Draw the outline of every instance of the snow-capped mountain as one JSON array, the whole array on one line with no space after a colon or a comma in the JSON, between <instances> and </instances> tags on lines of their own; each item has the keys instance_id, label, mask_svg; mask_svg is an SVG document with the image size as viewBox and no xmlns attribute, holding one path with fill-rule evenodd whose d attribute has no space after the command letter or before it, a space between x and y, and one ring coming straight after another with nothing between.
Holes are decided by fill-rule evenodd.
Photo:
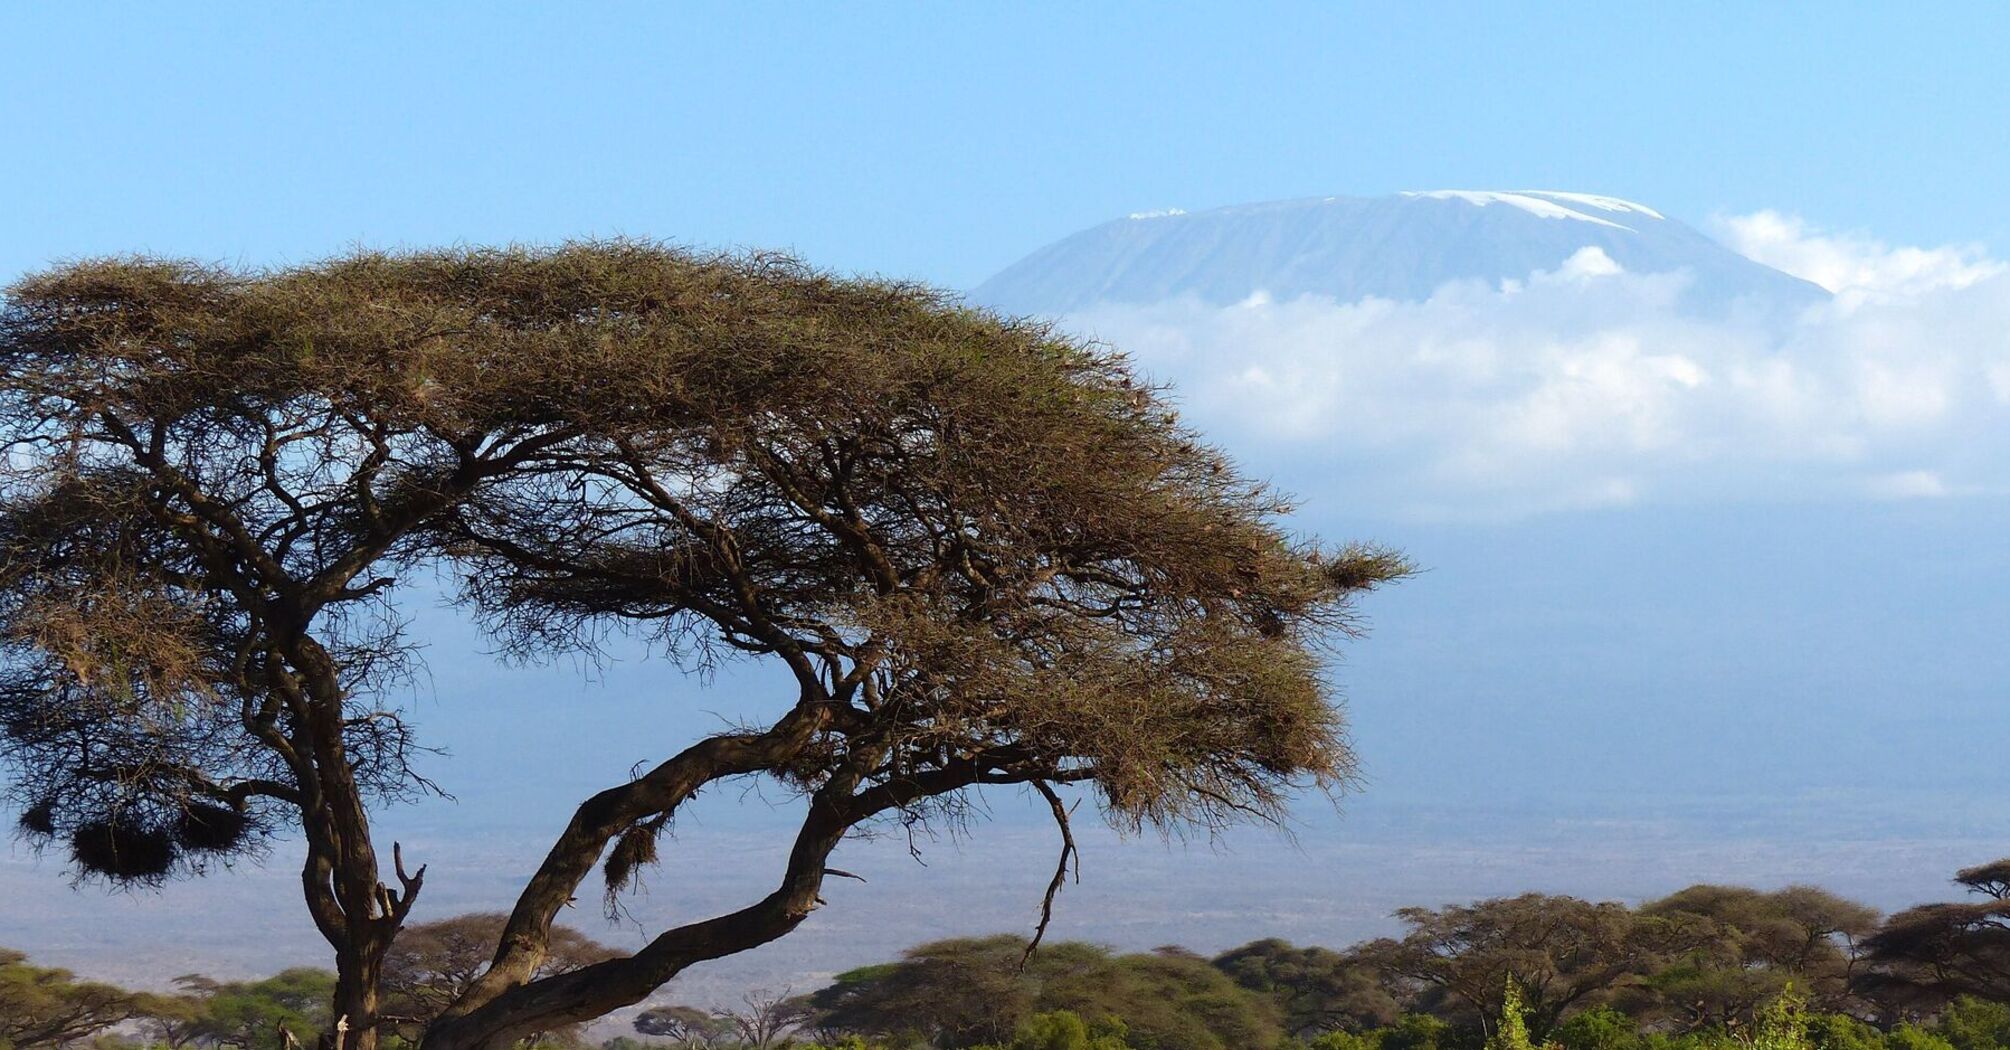
<instances>
[{"instance_id":1,"label":"snow-capped mountain","mask_svg":"<svg viewBox=\"0 0 2010 1050\"><path fill-rule=\"evenodd\" d=\"M1102 302L1143 303L1190 295L1211 303L1233 303L1260 291L1280 300L1319 294L1345 303L1370 296L1412 301L1425 299L1447 282L1476 279L1494 283L1557 269L1589 247L1630 273L1686 273L1691 280L1681 304L1700 313L1720 313L1743 301L1766 309L1800 306L1827 297L1824 289L1730 251L1704 234L1647 206L1607 196L1551 191L1420 191L1380 197L1328 197L1230 206L1189 213L1176 210L1137 214L1088 229L1038 250L981 284L971 295L975 302L1014 313L1063 315Z\"/></svg>"}]
</instances>

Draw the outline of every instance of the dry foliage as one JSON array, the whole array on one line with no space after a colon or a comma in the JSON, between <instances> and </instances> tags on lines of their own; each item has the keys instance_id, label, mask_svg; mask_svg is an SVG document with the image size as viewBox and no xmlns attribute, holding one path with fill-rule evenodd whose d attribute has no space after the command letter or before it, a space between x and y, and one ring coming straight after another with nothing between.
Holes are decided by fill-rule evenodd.
<instances>
[{"instance_id":1,"label":"dry foliage","mask_svg":"<svg viewBox=\"0 0 2010 1050\"><path fill-rule=\"evenodd\" d=\"M1242 817L1274 818L1296 788L1345 784L1354 765L1322 666L1321 646L1353 632L1352 596L1405 571L1400 558L1372 548L1319 549L1282 531L1283 502L1200 441L1116 354L904 284L832 278L777 256L713 256L623 241L538 250L366 254L279 272L236 272L144 258L76 264L19 283L0 312L0 429L8 448L0 514L0 635L6 646L0 741L32 833L76 837L105 822L167 839L170 864L78 863L117 877L158 878L289 822L306 833L309 911L336 950L353 1046L374 1046L383 961L422 884L423 870L386 887L369 833L369 805L426 787L410 766L417 747L388 694L409 665L396 610L400 580L431 567L464 582L460 596L517 657L595 646L612 631L639 631L693 668L733 655L779 660L795 675L796 704L776 722L705 739L583 802L497 935L493 960L426 1027L428 1048L495 1046L637 1002L685 966L781 937L819 904L827 856L847 834L876 819L921 820L979 784L1088 784L1120 826L1211 827ZM652 859L667 816L708 783L764 775L803 793L807 813L778 886L741 910L666 932L632 955L551 973L553 918L612 844L615 887Z\"/></svg>"}]
</instances>

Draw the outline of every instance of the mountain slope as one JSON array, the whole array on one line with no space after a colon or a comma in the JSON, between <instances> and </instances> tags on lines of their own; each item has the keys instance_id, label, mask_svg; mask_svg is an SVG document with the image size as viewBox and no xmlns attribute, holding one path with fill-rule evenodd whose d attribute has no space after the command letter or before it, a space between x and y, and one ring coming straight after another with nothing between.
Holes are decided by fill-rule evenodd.
<instances>
[{"instance_id":1,"label":"mountain slope","mask_svg":"<svg viewBox=\"0 0 2010 1050\"><path fill-rule=\"evenodd\" d=\"M1430 191L1379 197L1329 197L1231 206L1192 213L1149 213L1104 223L1037 250L983 283L971 293L973 301L1013 313L1064 314L1101 302L1150 303L1189 294L1213 303L1233 303L1261 290L1277 300L1319 294L1345 303L1369 296L1420 301L1448 281L1476 279L1493 283L1556 268L1582 249L1596 247L1626 271L1638 273L1686 272L1691 280L1682 304L1701 313L1720 313L1743 301L1765 308L1796 307L1827 298L1822 288L1738 255L1694 229L1643 205L1608 197L1550 191Z\"/></svg>"}]
</instances>

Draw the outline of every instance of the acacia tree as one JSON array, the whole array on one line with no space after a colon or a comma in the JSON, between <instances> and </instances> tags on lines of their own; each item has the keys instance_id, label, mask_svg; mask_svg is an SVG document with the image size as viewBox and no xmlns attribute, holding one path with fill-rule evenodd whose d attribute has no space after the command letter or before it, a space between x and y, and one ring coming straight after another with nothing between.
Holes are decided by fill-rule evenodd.
<instances>
[{"instance_id":1,"label":"acacia tree","mask_svg":"<svg viewBox=\"0 0 2010 1050\"><path fill-rule=\"evenodd\" d=\"M136 993L103 983L78 981L68 970L32 966L21 952L0 947L0 1047L18 1050L71 1045L110 1029L123 1022L149 1014L160 1003L158 997Z\"/></svg>"},{"instance_id":2,"label":"acacia tree","mask_svg":"<svg viewBox=\"0 0 2010 1050\"><path fill-rule=\"evenodd\" d=\"M335 1020L330 1006L336 979L326 971L298 966L259 980L236 982L192 982L188 987L201 996L201 1021L194 1031L200 1041L232 1050L258 1050L292 1047Z\"/></svg>"},{"instance_id":3,"label":"acacia tree","mask_svg":"<svg viewBox=\"0 0 2010 1050\"><path fill-rule=\"evenodd\" d=\"M1024 937L1000 935L933 942L909 949L898 962L854 970L806 997L811 1013L804 1027L836 1041L849 1034L902 1044L963 1047L1004 1045L1040 1017L1062 1012L1097 1025L1119 1024L1128 1031L1130 1045L1180 1050L1275 1046L1284 1035L1278 1008L1267 996L1245 988L1201 957L1175 947L1124 955L1083 942L1063 942L1028 957Z\"/></svg>"},{"instance_id":4,"label":"acacia tree","mask_svg":"<svg viewBox=\"0 0 2010 1050\"><path fill-rule=\"evenodd\" d=\"M2010 857L1957 871L1954 881L1975 896L1967 901L1922 904L1893 914L1864 944L1869 967L1856 978L1859 989L1897 1016L1933 1011L1963 995L1994 1002L2010 1001Z\"/></svg>"},{"instance_id":5,"label":"acacia tree","mask_svg":"<svg viewBox=\"0 0 2010 1050\"><path fill-rule=\"evenodd\" d=\"M78 872L124 882L156 882L258 844L265 834L291 824L306 839L302 884L311 918L335 952L339 980L334 1005L360 1047L374 1045L382 956L417 898L424 874L395 865L399 888L388 888L370 832L369 804L420 791L409 728L385 695L406 667L390 603L398 571L426 559L413 530L485 482L572 433L522 396L511 338L456 335L481 305L449 289L456 266L361 257L322 267L260 276L149 260L84 264L28 279L11 289L0 317L0 433L8 453L0 488L0 630L6 648L0 722L25 832L66 844Z\"/></svg>"},{"instance_id":6,"label":"acacia tree","mask_svg":"<svg viewBox=\"0 0 2010 1050\"><path fill-rule=\"evenodd\" d=\"M498 912L482 912L413 924L401 930L385 957L383 987L388 1024L416 1032L456 1001L487 967L507 916ZM570 927L555 926L540 975L563 972L616 956L616 952ZM536 1033L535 1044L581 1045L579 1030Z\"/></svg>"},{"instance_id":7,"label":"acacia tree","mask_svg":"<svg viewBox=\"0 0 2010 1050\"><path fill-rule=\"evenodd\" d=\"M1703 883L1641 906L1637 922L1659 921L1684 934L1676 952L1628 994L1626 1005L1634 1014L1652 1016L1685 1032L1732 1024L1755 1025L1761 1009L1792 985L1820 1012L1844 1012L1853 1006L1851 982L1859 961L1858 943L1878 927L1877 911L1812 886L1790 886L1773 892Z\"/></svg>"},{"instance_id":8,"label":"acacia tree","mask_svg":"<svg viewBox=\"0 0 2010 1050\"><path fill-rule=\"evenodd\" d=\"M1615 989L1638 978L1664 946L1667 935L1662 923L1639 921L1629 909L1615 902L1592 903L1578 898L1532 893L1434 909L1410 907L1395 913L1409 928L1404 937L1378 939L1354 949L1356 959L1414 987L1424 1008L1456 1017L1477 1019L1489 1031L1504 987L1514 987L1530 1037L1543 1040L1568 1011L1595 1004Z\"/></svg>"},{"instance_id":9,"label":"acacia tree","mask_svg":"<svg viewBox=\"0 0 2010 1050\"><path fill-rule=\"evenodd\" d=\"M792 674L794 701L778 719L701 740L582 802L502 924L488 964L424 1028L429 1050L496 1047L638 1002L689 965L781 938L819 905L831 850L869 821L926 819L981 785L1028 785L1067 823L1060 785L1086 785L1118 824L1205 825L1276 814L1296 787L1344 783L1353 766L1322 672L1321 646L1353 630L1351 597L1404 571L1389 553L1295 542L1277 524L1287 506L1197 439L1112 353L906 285L834 279L773 257L709 257L619 242L540 251L366 254L293 270L241 273L149 260L82 263L17 283L0 313L0 427L8 452L0 510L0 735L26 831L66 845L79 872L142 882L185 874L290 827L306 840L302 889L338 966L334 1007L356 1049L377 1043L385 957L424 885L396 856L387 874L369 828L371 807L427 789L411 764L419 745L392 699L409 650L396 628L403 582L429 568L464 582L459 596L517 656L591 645L626 628L692 665L735 655L775 660ZM662 932L636 952L553 973L554 918L604 857L610 892L655 858L657 837L677 808L709 784L763 776L801 793L805 815L775 886L741 909Z\"/></svg>"},{"instance_id":10,"label":"acacia tree","mask_svg":"<svg viewBox=\"0 0 2010 1050\"><path fill-rule=\"evenodd\" d=\"M1356 955L1316 946L1298 947L1279 939L1266 937L1215 957L1212 963L1243 987L1271 996L1278 1004L1291 1035L1302 1040L1333 1031L1360 1032L1397 1023L1403 1008L1390 986L1390 979Z\"/></svg>"},{"instance_id":11,"label":"acacia tree","mask_svg":"<svg viewBox=\"0 0 2010 1050\"><path fill-rule=\"evenodd\" d=\"M633 1027L640 1034L669 1040L677 1046L689 1048L717 1046L738 1035L738 1027L730 1018L697 1007L679 1004L655 1007L641 1012L632 1020Z\"/></svg>"},{"instance_id":12,"label":"acacia tree","mask_svg":"<svg viewBox=\"0 0 2010 1050\"><path fill-rule=\"evenodd\" d=\"M743 1045L758 1050L765 1050L809 1018L809 1007L804 997L791 995L792 989L785 988L778 991L771 989L752 989L742 994L739 1008L728 1008L720 1013L740 1035Z\"/></svg>"}]
</instances>

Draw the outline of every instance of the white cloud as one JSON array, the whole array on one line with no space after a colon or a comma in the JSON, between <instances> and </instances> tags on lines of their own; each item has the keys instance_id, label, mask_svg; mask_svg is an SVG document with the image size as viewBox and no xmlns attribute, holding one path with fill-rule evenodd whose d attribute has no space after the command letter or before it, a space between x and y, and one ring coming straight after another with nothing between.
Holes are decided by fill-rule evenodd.
<instances>
[{"instance_id":1,"label":"white cloud","mask_svg":"<svg viewBox=\"0 0 2010 1050\"><path fill-rule=\"evenodd\" d=\"M1587 279L1621 274L1625 270L1599 246L1587 246L1578 250L1563 262L1557 273L1566 278Z\"/></svg>"},{"instance_id":2,"label":"white cloud","mask_svg":"<svg viewBox=\"0 0 2010 1050\"><path fill-rule=\"evenodd\" d=\"M1949 495L1950 490L1944 480L1934 471L1922 470L1910 470L1881 475L1866 480L1865 492L1875 498L1892 499L1934 498Z\"/></svg>"},{"instance_id":3,"label":"white cloud","mask_svg":"<svg viewBox=\"0 0 2010 1050\"><path fill-rule=\"evenodd\" d=\"M1249 299L1225 308L1184 300L1141 306L1106 305L1070 318L1072 327L1129 351L1147 372L1172 381L1194 421L1291 488L1321 499L1338 494L1352 507L1435 515L1491 515L1658 500L1918 498L2010 489L2010 268L1970 248L1888 248L1866 238L1813 233L1799 221L1765 213L1726 221L1744 234L1740 245L1852 293L1788 321L1698 319L1677 309L1682 275L1628 273L1595 248L1521 281L1449 283L1426 302Z\"/></svg>"},{"instance_id":4,"label":"white cloud","mask_svg":"<svg viewBox=\"0 0 2010 1050\"><path fill-rule=\"evenodd\" d=\"M2006 272L2006 265L1988 258L1981 245L1953 245L1936 248L1890 247L1881 241L1858 233L1831 233L1812 228L1800 217L1767 210L1748 215L1718 218L1713 224L1726 245L1746 256L1819 285L1849 301L1914 296L1940 290L1961 289Z\"/></svg>"}]
</instances>

